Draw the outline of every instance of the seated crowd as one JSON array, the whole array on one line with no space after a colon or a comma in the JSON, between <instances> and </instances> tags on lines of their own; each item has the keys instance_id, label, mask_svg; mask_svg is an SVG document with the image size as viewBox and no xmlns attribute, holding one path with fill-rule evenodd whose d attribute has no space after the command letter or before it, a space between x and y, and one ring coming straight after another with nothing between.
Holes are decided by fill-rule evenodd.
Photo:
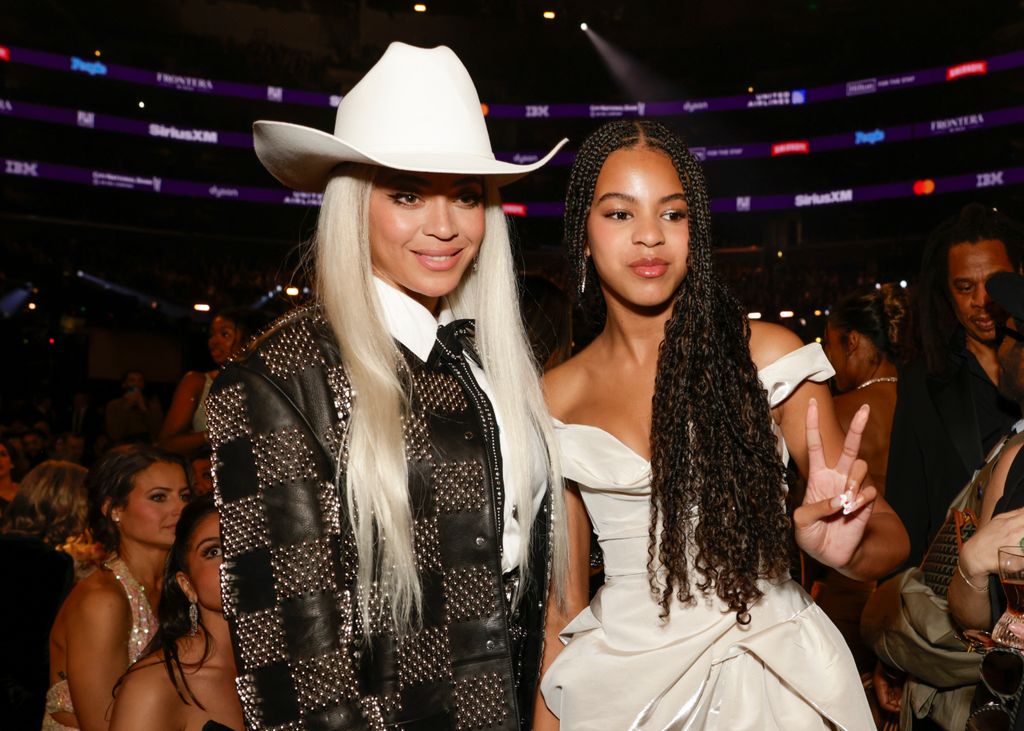
<instances>
[{"instance_id":1,"label":"seated crowd","mask_svg":"<svg viewBox=\"0 0 1024 731\"><path fill-rule=\"evenodd\" d=\"M1024 230L1003 214L972 204L937 228L929 238L916 288L874 284L816 295L832 301L821 344L834 369L835 412L845 430L863 403L872 407L861 451L871 481L895 509L910 534L911 554L902 572L882 582L857 582L807 561L794 561L794 573L842 632L863 676L881 727L960 729L985 717L990 728L1010 728L1018 687L993 688L976 648L992 640L1024 647L1024 626L1003 615L1007 606L999 587L999 549L1024 537L1024 293ZM148 391L144 372L126 371L119 396L98 409L83 392L65 407L39 397L8 410L0 430L0 568L11 594L0 606L9 637L0 650L0 726L13 729L242 729L242 708L235 690L235 660L221 604L219 520L212 496L211 458L204 402L222 367L262 326L248 310L223 310L212 321L208 348L215 368L186 373L167 404ZM549 282L527 281L523 309L538 361L550 368L572 350L568 300Z\"/></svg>"}]
</instances>

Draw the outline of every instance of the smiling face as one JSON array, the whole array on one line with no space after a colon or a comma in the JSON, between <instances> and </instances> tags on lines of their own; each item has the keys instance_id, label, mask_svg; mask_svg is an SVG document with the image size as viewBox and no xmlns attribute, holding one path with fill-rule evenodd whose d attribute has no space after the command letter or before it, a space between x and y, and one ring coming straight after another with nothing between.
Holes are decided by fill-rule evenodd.
<instances>
[{"instance_id":1,"label":"smiling face","mask_svg":"<svg viewBox=\"0 0 1024 731\"><path fill-rule=\"evenodd\" d=\"M585 253L590 255L600 278L606 302L618 301L628 306L648 309L670 307L673 296L686 274L689 249L689 228L686 198L680 178L668 155L650 148L618 149L608 156L597 179L593 200L587 222L588 241Z\"/></svg>"},{"instance_id":2,"label":"smiling face","mask_svg":"<svg viewBox=\"0 0 1024 731\"><path fill-rule=\"evenodd\" d=\"M122 546L127 541L168 549L173 545L175 528L182 509L190 497L189 486L184 472L178 464L156 462L136 474L124 505L110 508L110 516L117 526Z\"/></svg>"},{"instance_id":3,"label":"smiling face","mask_svg":"<svg viewBox=\"0 0 1024 731\"><path fill-rule=\"evenodd\" d=\"M996 343L995 322L1000 315L997 307L987 294L985 283L992 274L1002 271L1014 271L1003 242L996 240L983 240L972 243L962 243L954 245L948 250L948 285L954 312L970 338L990 347L994 347Z\"/></svg>"},{"instance_id":4,"label":"smiling face","mask_svg":"<svg viewBox=\"0 0 1024 731\"><path fill-rule=\"evenodd\" d=\"M381 279L414 299L432 312L436 311L439 298L448 295L458 286L477 253L484 237L485 227L484 187L480 177L445 174L410 173L382 168L376 179L370 197L368 231L373 271Z\"/></svg>"}]
</instances>

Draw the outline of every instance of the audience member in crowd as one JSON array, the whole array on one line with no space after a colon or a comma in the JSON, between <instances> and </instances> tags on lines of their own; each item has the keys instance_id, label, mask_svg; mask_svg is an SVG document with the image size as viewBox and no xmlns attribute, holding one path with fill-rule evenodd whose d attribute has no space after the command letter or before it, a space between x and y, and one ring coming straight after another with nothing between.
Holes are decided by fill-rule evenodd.
<instances>
[{"instance_id":1,"label":"audience member in crowd","mask_svg":"<svg viewBox=\"0 0 1024 731\"><path fill-rule=\"evenodd\" d=\"M214 488L213 482L212 455L211 449L208 446L199 450L193 457L190 462L192 473L192 478L193 490L196 495L203 495L213 492Z\"/></svg>"},{"instance_id":2,"label":"audience member in crowd","mask_svg":"<svg viewBox=\"0 0 1024 731\"><path fill-rule=\"evenodd\" d=\"M967 650L961 639L961 627L990 629L1002 608L990 606L990 577L997 572L997 550L1002 545L1016 545L1024 533L1024 511L1012 510L1024 504L1016 489L1024 480L1024 458L1019 457L1024 438L1022 419L1003 435L985 462L950 504L950 517L929 549L921 569L911 568L881 586L862 615L863 632L885 663L910 673L904 684L893 672L875 673L880 704L901 710L902 728L964 728L979 675L980 656ZM1024 329L1020 320L997 320L997 332L1005 333L997 349L999 390L1008 399L1024 406L1024 351L1020 339ZM1011 312L1024 317L1024 282L1018 274L1003 272L990 277L985 285L992 298ZM977 533L957 548L964 535L957 535L961 521L956 518L968 509L979 515ZM999 596L998 585L992 587L992 596Z\"/></svg>"},{"instance_id":3,"label":"audience member in crowd","mask_svg":"<svg viewBox=\"0 0 1024 731\"><path fill-rule=\"evenodd\" d=\"M0 520L0 586L4 587L4 599L0 604L0 626L6 629L0 650L0 725L9 729L37 729L42 718L49 676L48 637L52 623L74 580L74 563L68 555L56 550L71 537L80 535L85 528L87 501L84 485L86 469L68 462L46 461L31 470L22 481L20 488Z\"/></svg>"},{"instance_id":4,"label":"audience member in crowd","mask_svg":"<svg viewBox=\"0 0 1024 731\"><path fill-rule=\"evenodd\" d=\"M52 459L70 462L76 464L82 464L84 458L85 448L85 441L83 436L69 432L64 432L58 436L54 442L54 446L51 455Z\"/></svg>"},{"instance_id":5,"label":"audience member in crowd","mask_svg":"<svg viewBox=\"0 0 1024 731\"><path fill-rule=\"evenodd\" d=\"M137 442L151 443L159 436L163 418L163 412L158 399L154 396L145 394L146 381L143 372L139 370L128 370L122 378L121 386L123 394L107 404L105 411L106 432L114 444Z\"/></svg>"},{"instance_id":6,"label":"audience member in crowd","mask_svg":"<svg viewBox=\"0 0 1024 731\"><path fill-rule=\"evenodd\" d=\"M858 409L866 402L872 409L861 445L860 455L868 464L873 482L881 489L885 486L889 451L889 440L897 396L898 368L904 361L908 343L910 307L905 289L893 284L886 284L848 297L832 308L826 329L823 347L836 372L834 382L837 393L834 399L837 417L846 431Z\"/></svg>"},{"instance_id":7,"label":"audience member in crowd","mask_svg":"<svg viewBox=\"0 0 1024 731\"><path fill-rule=\"evenodd\" d=\"M88 474L89 524L94 536L109 553L103 567L77 584L61 608L50 635L50 688L47 694L43 731L63 731L71 727L88 731L105 731L108 727L112 690L119 676L142 655L157 627L152 608L159 604L165 561L174 540L174 530L182 508L191 495L187 464L177 455L146 445L127 445L111 449Z\"/></svg>"},{"instance_id":8,"label":"audience member in crowd","mask_svg":"<svg viewBox=\"0 0 1024 731\"><path fill-rule=\"evenodd\" d=\"M1005 600L998 583L998 547L1019 545L1024 535L1024 441L1012 440L1011 445L1003 449L982 498L978 532L961 546L958 568L949 585L949 606L954 618L962 627L987 630L992 628L1005 609ZM1016 273L998 275L989 280L988 292L1009 314L1000 330L1004 335L998 349L1002 393L1024 409L1024 277ZM1024 636L1024 622L1019 631Z\"/></svg>"},{"instance_id":9,"label":"audience member in crowd","mask_svg":"<svg viewBox=\"0 0 1024 731\"><path fill-rule=\"evenodd\" d=\"M885 495L907 528L912 548L906 565L918 565L938 528L942 525L950 502L1008 428L1020 417L1020 406L1001 396L997 390L996 313L983 285L995 271L1020 271L1024 233L1020 226L995 210L975 203L941 224L931 235L923 257L919 288L921 337L924 357L911 363L899 377L897 405L893 419Z\"/></svg>"},{"instance_id":10,"label":"audience member in crowd","mask_svg":"<svg viewBox=\"0 0 1024 731\"><path fill-rule=\"evenodd\" d=\"M14 481L14 448L6 441L0 441L0 514L2 514L17 492L20 486Z\"/></svg>"},{"instance_id":11,"label":"audience member in crowd","mask_svg":"<svg viewBox=\"0 0 1024 731\"><path fill-rule=\"evenodd\" d=\"M214 380L218 375L222 366L235 355L255 332L252 313L242 309L228 309L220 312L212 319L208 343L209 353L215 365L214 369L206 372L190 371L181 380L174 394L170 408L159 435L160 446L177 453L190 456L208 445L206 430L206 399Z\"/></svg>"},{"instance_id":12,"label":"audience member in crowd","mask_svg":"<svg viewBox=\"0 0 1024 731\"><path fill-rule=\"evenodd\" d=\"M235 687L235 666L227 623L223 615L219 580L222 555L218 516L211 494L195 500L183 509L176 530L176 538L167 562L159 611L159 629L153 644L156 650L130 669L118 689L110 726L111 731L133 731L144 728L150 731L217 731L243 728L242 711Z\"/></svg>"},{"instance_id":13,"label":"audience member in crowd","mask_svg":"<svg viewBox=\"0 0 1024 731\"><path fill-rule=\"evenodd\" d=\"M834 384L838 393L834 399L837 418L845 432L862 404L870 405L870 415L861 444L860 456L867 462L872 481L882 490L885 484L890 435L897 394L897 365L901 363L906 349L909 307L905 290L897 285L888 284L849 296L833 307L827 324L823 347L835 371ZM833 569L825 569L813 586L812 596L840 630L851 649L859 670L864 673L875 666L875 656L860 638L860 619L863 608L876 583L856 581Z\"/></svg>"},{"instance_id":14,"label":"audience member in crowd","mask_svg":"<svg viewBox=\"0 0 1024 731\"><path fill-rule=\"evenodd\" d=\"M48 434L37 424L25 432L22 436L22 449L26 462L27 470L39 464L47 458L48 446Z\"/></svg>"}]
</instances>

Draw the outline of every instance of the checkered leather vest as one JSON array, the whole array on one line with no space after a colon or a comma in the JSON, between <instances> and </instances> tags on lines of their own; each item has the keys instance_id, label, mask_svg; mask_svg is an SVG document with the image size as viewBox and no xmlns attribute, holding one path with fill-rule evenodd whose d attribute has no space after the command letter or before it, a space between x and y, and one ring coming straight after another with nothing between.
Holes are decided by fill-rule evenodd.
<instances>
[{"instance_id":1,"label":"checkered leather vest","mask_svg":"<svg viewBox=\"0 0 1024 731\"><path fill-rule=\"evenodd\" d=\"M396 636L386 612L377 612L366 642L357 608L360 592L366 592L373 608L384 602L374 586L356 585L356 555L346 511L343 445L353 397L333 336L317 309L308 308L286 315L263 334L217 378L207 402L209 438L214 451L215 485L223 539L222 594L238 667L237 686L248 728L278 731L357 729L525 729L529 726L540 661L548 573L549 505L547 500L533 528L530 581L515 609L510 609L501 569L501 459L493 411L461 356L437 345L427 364L402 349L412 381L411 414L404 427L411 503L415 523L414 548L425 599L421 628L406 636Z\"/></svg>"}]
</instances>

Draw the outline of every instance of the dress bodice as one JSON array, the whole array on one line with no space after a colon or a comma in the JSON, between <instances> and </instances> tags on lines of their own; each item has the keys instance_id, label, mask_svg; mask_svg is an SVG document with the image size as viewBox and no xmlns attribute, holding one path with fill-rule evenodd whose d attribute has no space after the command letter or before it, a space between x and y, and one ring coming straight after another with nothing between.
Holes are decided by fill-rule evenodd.
<instances>
[{"instance_id":1,"label":"dress bodice","mask_svg":"<svg viewBox=\"0 0 1024 731\"><path fill-rule=\"evenodd\" d=\"M563 423L555 419L555 433L559 444L564 475L578 484L595 532L605 553L605 569L608 576L646 571L647 552L646 544L649 533L651 478L651 466L649 462L611 434L595 426ZM759 375L771 408L781 405L803 381L824 382L835 373L819 344L810 344L791 352L760 370ZM777 438L780 457L788 462L788 452L778 424L772 423ZM638 540L644 543L641 551L637 544Z\"/></svg>"},{"instance_id":2,"label":"dress bodice","mask_svg":"<svg viewBox=\"0 0 1024 731\"><path fill-rule=\"evenodd\" d=\"M562 456L563 475L577 483L604 554L605 582L592 602L560 632L567 645L545 674L542 689L546 701L565 731L601 731L611 728L641 731L676 731L699 728L708 731L777 731L789 729L860 731L874 728L854 662L839 632L796 583L787 579L763 582L761 598L750 608L748 625L741 625L719 598L694 592L694 602L674 601L667 617L652 591L647 572L651 484L651 464L612 435L594 426L556 422L555 429ZM806 380L821 382L832 376L832 369L819 345L808 345L783 357L758 372L772 408L781 404ZM789 458L781 432L773 423L781 458Z\"/></svg>"}]
</instances>

